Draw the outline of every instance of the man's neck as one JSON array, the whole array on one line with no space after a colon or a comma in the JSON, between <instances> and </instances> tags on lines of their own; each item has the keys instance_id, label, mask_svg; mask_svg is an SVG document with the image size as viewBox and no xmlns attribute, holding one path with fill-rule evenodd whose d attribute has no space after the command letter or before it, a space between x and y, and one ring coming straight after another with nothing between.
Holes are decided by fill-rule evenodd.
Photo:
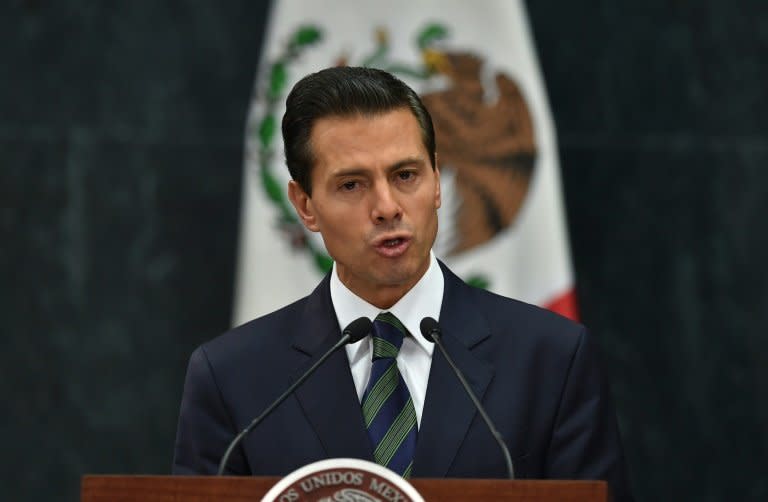
<instances>
[{"instance_id":1,"label":"man's neck","mask_svg":"<svg viewBox=\"0 0 768 502\"><path fill-rule=\"evenodd\" d=\"M373 319L383 311L389 311L399 318L411 333L419 333L421 319L425 317L431 317L439 319L444 291L444 276L437 261L432 254L430 260L430 265L425 273L415 285L391 303L374 303L360 296L344 284L336 272L336 263L330 279L330 288L331 298L339 323L342 328L361 316Z\"/></svg>"},{"instance_id":2,"label":"man's neck","mask_svg":"<svg viewBox=\"0 0 768 502\"><path fill-rule=\"evenodd\" d=\"M405 286L389 287L382 287L377 289L374 294L364 295L347 286L355 294L369 303L379 308L383 311L390 309L394 305L408 293L419 280Z\"/></svg>"},{"instance_id":3,"label":"man's neck","mask_svg":"<svg viewBox=\"0 0 768 502\"><path fill-rule=\"evenodd\" d=\"M388 310L405 296L423 277L429 268L429 260L423 270L408 282L389 286L387 285L381 285L374 288L368 288L360 287L355 281L350 279L339 273L338 267L334 272L342 284L353 293L360 298L382 310Z\"/></svg>"}]
</instances>

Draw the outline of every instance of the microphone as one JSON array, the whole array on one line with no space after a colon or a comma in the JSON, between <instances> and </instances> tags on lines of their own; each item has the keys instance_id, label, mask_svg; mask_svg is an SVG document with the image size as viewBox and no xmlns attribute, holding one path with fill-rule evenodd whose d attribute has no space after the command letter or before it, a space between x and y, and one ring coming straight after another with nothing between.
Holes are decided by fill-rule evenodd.
<instances>
[{"instance_id":1,"label":"microphone","mask_svg":"<svg viewBox=\"0 0 768 502\"><path fill-rule=\"evenodd\" d=\"M436 320L430 317L427 317L421 320L420 327L421 333L427 341L436 344L446 359L486 424L491 433L501 449L505 460L508 474L510 480L514 479L514 470L509 451L500 434L493 424L490 418L475 394L469 385L464 376L447 352L441 340L442 334L441 328Z\"/></svg>"},{"instance_id":2,"label":"microphone","mask_svg":"<svg viewBox=\"0 0 768 502\"><path fill-rule=\"evenodd\" d=\"M357 342L369 334L372 328L372 323L370 319L366 317L360 317L351 323L342 331L342 335L339 341L331 348L264 411L257 417L232 440L224 454L220 462L217 474L219 476L223 475L230 456L236 446L280 404L304 382L321 365L334 353L344 345Z\"/></svg>"}]
</instances>

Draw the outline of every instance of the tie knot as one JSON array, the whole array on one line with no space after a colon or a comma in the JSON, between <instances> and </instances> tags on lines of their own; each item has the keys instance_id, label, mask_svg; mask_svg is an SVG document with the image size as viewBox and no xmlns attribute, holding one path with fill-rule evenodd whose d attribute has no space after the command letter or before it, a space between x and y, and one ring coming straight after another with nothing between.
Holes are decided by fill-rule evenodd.
<instances>
[{"instance_id":1,"label":"tie knot","mask_svg":"<svg viewBox=\"0 0 768 502\"><path fill-rule=\"evenodd\" d=\"M372 359L375 360L383 358L396 358L401 347L404 337L407 333L406 329L399 319L389 312L383 312L377 316L373 323L372 342L373 340L373 352Z\"/></svg>"}]
</instances>

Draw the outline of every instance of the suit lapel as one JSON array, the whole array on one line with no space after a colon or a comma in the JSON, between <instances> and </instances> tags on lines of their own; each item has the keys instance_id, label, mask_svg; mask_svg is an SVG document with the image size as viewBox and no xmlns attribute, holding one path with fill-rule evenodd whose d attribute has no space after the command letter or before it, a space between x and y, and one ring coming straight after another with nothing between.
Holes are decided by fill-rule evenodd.
<instances>
[{"instance_id":1,"label":"suit lapel","mask_svg":"<svg viewBox=\"0 0 768 502\"><path fill-rule=\"evenodd\" d=\"M445 477L466 435L477 411L442 354L436 346L433 357L419 435L413 473L415 477ZM493 377L493 367L487 362L475 356L471 350L490 336L489 328L484 318L469 301L469 287L441 264L445 280L445 287L440 319L445 347L481 401L488 385Z\"/></svg>"},{"instance_id":2,"label":"suit lapel","mask_svg":"<svg viewBox=\"0 0 768 502\"><path fill-rule=\"evenodd\" d=\"M346 351L342 348L333 355L301 386L296 390L295 395L308 421L314 429L328 457L349 457L373 460L372 450L366 433L361 409L351 374ZM294 381L337 342L340 336L340 329L330 297L328 275L308 298L305 314L300 321L301 327L295 335L293 345L295 350L305 355L306 361L297 368L293 375Z\"/></svg>"}]
</instances>

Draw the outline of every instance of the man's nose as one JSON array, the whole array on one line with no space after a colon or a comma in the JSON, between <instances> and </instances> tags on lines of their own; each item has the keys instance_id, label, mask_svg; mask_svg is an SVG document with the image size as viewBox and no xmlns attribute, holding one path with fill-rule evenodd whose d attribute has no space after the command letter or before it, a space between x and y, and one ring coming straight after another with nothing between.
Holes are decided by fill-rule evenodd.
<instances>
[{"instance_id":1,"label":"man's nose","mask_svg":"<svg viewBox=\"0 0 768 502\"><path fill-rule=\"evenodd\" d=\"M402 210L396 196L393 192L393 188L388 184L381 184L373 191L372 212L372 219L377 223L385 222L401 218Z\"/></svg>"}]
</instances>

